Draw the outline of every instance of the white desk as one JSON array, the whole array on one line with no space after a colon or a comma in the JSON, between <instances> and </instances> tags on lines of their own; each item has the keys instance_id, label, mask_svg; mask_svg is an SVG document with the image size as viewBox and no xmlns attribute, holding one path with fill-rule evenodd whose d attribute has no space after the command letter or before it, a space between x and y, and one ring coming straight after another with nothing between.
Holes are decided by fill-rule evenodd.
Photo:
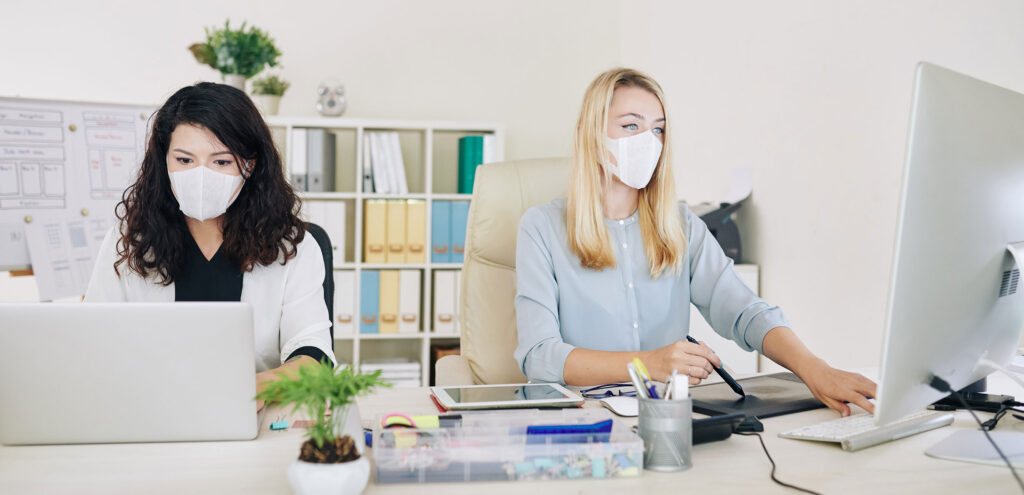
<instances>
[{"instance_id":1,"label":"white desk","mask_svg":"<svg viewBox=\"0 0 1024 495\"><path fill-rule=\"evenodd\" d=\"M231 442L0 447L0 494L48 493L138 493L153 494L248 493L291 494L285 472L297 454L304 430L269 431L266 426L283 411L273 407L266 416L256 441ZM959 412L954 425L852 453L842 451L838 446L777 438L778 432L836 417L832 411L818 410L764 420L766 443L778 466L777 475L783 481L825 493L973 493L982 494L1015 493L1019 490L1007 468L938 460L925 456L922 451L959 429L976 427L967 412ZM378 485L372 479L365 493L423 494L426 489L436 493L497 494L634 493L703 493L795 493L769 480L770 466L756 437L734 436L725 441L694 446L692 470L668 474L645 471L639 478L572 481ZM427 389L387 390L361 400L358 407L364 420L387 412L436 413ZM990 388L1023 397L1024 391L993 375ZM1000 429L1024 431L1024 424L1007 415L1000 423Z\"/></svg>"}]
</instances>

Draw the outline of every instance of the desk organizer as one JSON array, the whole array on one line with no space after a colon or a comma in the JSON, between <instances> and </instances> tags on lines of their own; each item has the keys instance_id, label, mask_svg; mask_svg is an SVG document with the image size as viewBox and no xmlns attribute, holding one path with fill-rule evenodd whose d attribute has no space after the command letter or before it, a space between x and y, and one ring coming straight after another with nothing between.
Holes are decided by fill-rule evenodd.
<instances>
[{"instance_id":1,"label":"desk organizer","mask_svg":"<svg viewBox=\"0 0 1024 495\"><path fill-rule=\"evenodd\" d=\"M396 428L374 431L373 450L377 483L538 480L635 477L642 473L644 444L639 437L604 409L568 409L560 410L464 413L459 427L428 429ZM606 426L601 432L578 433L599 424Z\"/></svg>"}]
</instances>

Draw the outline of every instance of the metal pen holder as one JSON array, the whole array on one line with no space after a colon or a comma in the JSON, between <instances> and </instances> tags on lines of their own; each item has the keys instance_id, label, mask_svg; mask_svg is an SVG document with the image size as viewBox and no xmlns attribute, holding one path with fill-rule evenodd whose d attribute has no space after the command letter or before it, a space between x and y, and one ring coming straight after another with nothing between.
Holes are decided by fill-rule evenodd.
<instances>
[{"instance_id":1,"label":"metal pen holder","mask_svg":"<svg viewBox=\"0 0 1024 495\"><path fill-rule=\"evenodd\" d=\"M644 447L643 465L645 469L667 472L684 470L692 467L692 401L690 397L678 400L651 399L639 397L638 434L643 439Z\"/></svg>"}]
</instances>

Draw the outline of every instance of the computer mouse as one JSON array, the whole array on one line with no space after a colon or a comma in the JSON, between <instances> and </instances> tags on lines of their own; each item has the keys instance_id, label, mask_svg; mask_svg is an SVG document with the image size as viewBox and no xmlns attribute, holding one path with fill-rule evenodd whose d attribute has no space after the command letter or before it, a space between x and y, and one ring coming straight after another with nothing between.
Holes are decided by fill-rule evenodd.
<instances>
[{"instance_id":1,"label":"computer mouse","mask_svg":"<svg viewBox=\"0 0 1024 495\"><path fill-rule=\"evenodd\" d=\"M600 402L607 408L611 410L614 414L625 417L634 417L638 416L638 402L635 397L615 396L600 399Z\"/></svg>"}]
</instances>

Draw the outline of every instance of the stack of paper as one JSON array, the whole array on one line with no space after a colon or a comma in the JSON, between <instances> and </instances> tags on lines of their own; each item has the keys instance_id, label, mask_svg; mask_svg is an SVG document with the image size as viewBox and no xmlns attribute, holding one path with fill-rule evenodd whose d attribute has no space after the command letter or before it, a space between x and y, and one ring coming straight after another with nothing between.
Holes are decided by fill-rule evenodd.
<instances>
[{"instance_id":1,"label":"stack of paper","mask_svg":"<svg viewBox=\"0 0 1024 495\"><path fill-rule=\"evenodd\" d=\"M402 358L389 358L385 359L368 360L363 362L360 366L360 373L370 373L381 370L381 379L390 383L396 387L417 387L421 386L421 365L418 361L414 361Z\"/></svg>"},{"instance_id":2,"label":"stack of paper","mask_svg":"<svg viewBox=\"0 0 1024 495\"><path fill-rule=\"evenodd\" d=\"M362 164L363 176L363 191L384 194L408 194L408 188L398 132L385 132L373 131L364 133Z\"/></svg>"}]
</instances>

